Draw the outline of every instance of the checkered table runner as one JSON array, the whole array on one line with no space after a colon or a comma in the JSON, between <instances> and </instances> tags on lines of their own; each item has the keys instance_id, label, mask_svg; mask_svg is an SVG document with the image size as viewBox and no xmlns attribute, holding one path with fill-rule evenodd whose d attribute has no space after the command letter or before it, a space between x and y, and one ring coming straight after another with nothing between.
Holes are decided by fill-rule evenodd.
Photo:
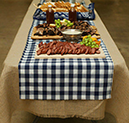
<instances>
[{"instance_id":1,"label":"checkered table runner","mask_svg":"<svg viewBox=\"0 0 129 123\"><path fill-rule=\"evenodd\" d=\"M27 42L21 59L18 66L19 70L19 83L20 99L25 99L46 100L98 100L107 99L111 98L111 90L113 78L113 68L114 70L113 62L109 54L103 41L101 39L101 46L106 56L105 60L100 58L98 59L92 59L94 58L86 59L36 59L34 58L36 46L42 41L43 42L48 42L53 40L32 40L31 37L33 27L44 22L45 21L42 21L34 20L28 36ZM94 25L93 21L87 21L92 25Z\"/></svg>"}]
</instances>

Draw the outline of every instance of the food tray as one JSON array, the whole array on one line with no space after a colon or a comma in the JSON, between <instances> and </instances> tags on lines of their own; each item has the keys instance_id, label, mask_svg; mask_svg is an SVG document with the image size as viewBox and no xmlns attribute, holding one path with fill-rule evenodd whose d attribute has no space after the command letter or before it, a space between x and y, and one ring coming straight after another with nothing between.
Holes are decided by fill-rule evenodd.
<instances>
[{"instance_id":1,"label":"food tray","mask_svg":"<svg viewBox=\"0 0 129 123\"><path fill-rule=\"evenodd\" d=\"M83 2L81 3L84 7L89 9L89 12L77 12L77 20L94 20L95 18L94 7L94 3L90 3L87 7L85 3L86 2ZM46 20L46 12L44 12L40 9L38 8L35 12L33 16L33 19L42 20ZM69 19L68 13L69 14L68 12L54 12L54 17L55 19L59 19L63 20L65 17L65 19Z\"/></svg>"},{"instance_id":2,"label":"food tray","mask_svg":"<svg viewBox=\"0 0 129 123\"><path fill-rule=\"evenodd\" d=\"M99 48L100 52L100 54L85 54L87 55L83 54L78 54L80 55L74 54L65 54L63 55L59 54L49 55L45 54L37 55L37 52L36 52L39 48L38 49L38 45L37 45L35 53L35 59L56 59L67 58L65 59L70 58L106 58L106 57L102 48L101 47Z\"/></svg>"},{"instance_id":3,"label":"food tray","mask_svg":"<svg viewBox=\"0 0 129 123\"><path fill-rule=\"evenodd\" d=\"M33 34L35 34L37 29L35 28L37 27L34 27L32 32L31 39L60 39L64 36L55 35L53 36L47 35L49 36L38 36Z\"/></svg>"}]
</instances>

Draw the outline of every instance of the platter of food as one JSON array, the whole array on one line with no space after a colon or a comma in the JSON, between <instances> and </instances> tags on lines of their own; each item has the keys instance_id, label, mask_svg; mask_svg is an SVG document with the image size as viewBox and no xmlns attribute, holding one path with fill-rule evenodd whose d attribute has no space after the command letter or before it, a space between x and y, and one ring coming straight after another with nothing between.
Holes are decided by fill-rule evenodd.
<instances>
[{"instance_id":1,"label":"platter of food","mask_svg":"<svg viewBox=\"0 0 129 123\"><path fill-rule=\"evenodd\" d=\"M78 30L82 31L82 37L86 35L90 35L96 37L96 38L100 38L100 34L99 34L97 29L96 27L91 25L87 22L85 21L81 21L69 22L69 21L65 19L62 22L59 18L58 20L55 20L55 24L48 24L46 23L40 24L34 27L32 33L31 38L34 39L59 39L63 37L62 31L64 31L66 29L80 29Z\"/></svg>"},{"instance_id":2,"label":"platter of food","mask_svg":"<svg viewBox=\"0 0 129 123\"><path fill-rule=\"evenodd\" d=\"M90 40L91 39L88 35L88 37L84 39L84 40L79 43L70 42L64 41L66 42L57 41L53 41L48 43L44 43L44 44L41 42L37 45L35 53L35 59L49 59L56 58L54 59L61 58L104 58L106 57L101 46L99 46L101 42L100 41L96 41Z\"/></svg>"},{"instance_id":3,"label":"platter of food","mask_svg":"<svg viewBox=\"0 0 129 123\"><path fill-rule=\"evenodd\" d=\"M61 39L63 37L60 31L59 31L55 28L53 27L48 29L47 27L45 31L45 28L41 27L37 28L38 27L34 27L33 30L31 37L31 39Z\"/></svg>"},{"instance_id":4,"label":"platter of food","mask_svg":"<svg viewBox=\"0 0 129 123\"><path fill-rule=\"evenodd\" d=\"M69 19L69 11L72 3L68 2L59 1L57 2L43 2L41 5L40 3L36 5L35 3L34 5L37 9L34 14L33 17L33 19L44 20L46 20L46 12L48 8L48 5L51 5L52 7L53 12L54 10L54 15L55 19L61 19L61 20L65 18L65 19ZM75 2L75 9L77 13L77 20L93 20L95 19L94 4L95 3L91 3L88 5L87 6L83 0L81 3Z\"/></svg>"},{"instance_id":5,"label":"platter of food","mask_svg":"<svg viewBox=\"0 0 129 123\"><path fill-rule=\"evenodd\" d=\"M40 9L44 12L46 12L46 11L48 7L48 5L51 5L53 10L55 11L53 12L69 12L70 8L72 4L73 3L68 2L60 1L56 2L45 2L42 4L38 6L35 5L36 7ZM77 2L75 2L75 10L78 12L88 12L89 10L79 3Z\"/></svg>"}]
</instances>

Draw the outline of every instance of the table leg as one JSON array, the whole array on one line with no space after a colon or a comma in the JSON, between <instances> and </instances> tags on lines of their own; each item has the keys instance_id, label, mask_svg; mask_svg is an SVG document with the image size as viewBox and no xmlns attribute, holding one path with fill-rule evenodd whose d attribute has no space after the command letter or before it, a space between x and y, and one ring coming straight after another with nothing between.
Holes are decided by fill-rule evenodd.
<instances>
[{"instance_id":1,"label":"table leg","mask_svg":"<svg viewBox=\"0 0 129 123\"><path fill-rule=\"evenodd\" d=\"M91 120L92 123L97 123L97 121L95 120Z\"/></svg>"},{"instance_id":2,"label":"table leg","mask_svg":"<svg viewBox=\"0 0 129 123\"><path fill-rule=\"evenodd\" d=\"M33 122L33 123L37 123L39 119L39 117L37 115L36 117ZM97 121L95 120L91 120L92 123L97 123Z\"/></svg>"},{"instance_id":3,"label":"table leg","mask_svg":"<svg viewBox=\"0 0 129 123\"><path fill-rule=\"evenodd\" d=\"M33 123L37 123L39 119L39 117L37 115L36 117L33 122Z\"/></svg>"}]
</instances>

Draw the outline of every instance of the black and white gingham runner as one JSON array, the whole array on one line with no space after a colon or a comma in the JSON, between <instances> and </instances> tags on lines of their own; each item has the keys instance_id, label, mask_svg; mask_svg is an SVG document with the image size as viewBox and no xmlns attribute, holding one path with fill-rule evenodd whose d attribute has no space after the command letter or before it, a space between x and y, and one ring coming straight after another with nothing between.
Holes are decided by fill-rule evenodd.
<instances>
[{"instance_id":1,"label":"black and white gingham runner","mask_svg":"<svg viewBox=\"0 0 129 123\"><path fill-rule=\"evenodd\" d=\"M43 21L34 20L28 36L27 42L21 59L18 66L19 70L19 81L20 99L26 99L47 100L98 100L107 99L111 98L111 90L113 78L113 68L114 70L113 62L103 42L102 40L101 42L101 46L104 51L106 58L104 59L54 59L36 59L34 58L36 46L42 41L45 42L49 41L47 40L32 40L31 38L31 34L34 26L38 25L39 23L43 23ZM93 25L93 21L89 21L89 23Z\"/></svg>"}]
</instances>

